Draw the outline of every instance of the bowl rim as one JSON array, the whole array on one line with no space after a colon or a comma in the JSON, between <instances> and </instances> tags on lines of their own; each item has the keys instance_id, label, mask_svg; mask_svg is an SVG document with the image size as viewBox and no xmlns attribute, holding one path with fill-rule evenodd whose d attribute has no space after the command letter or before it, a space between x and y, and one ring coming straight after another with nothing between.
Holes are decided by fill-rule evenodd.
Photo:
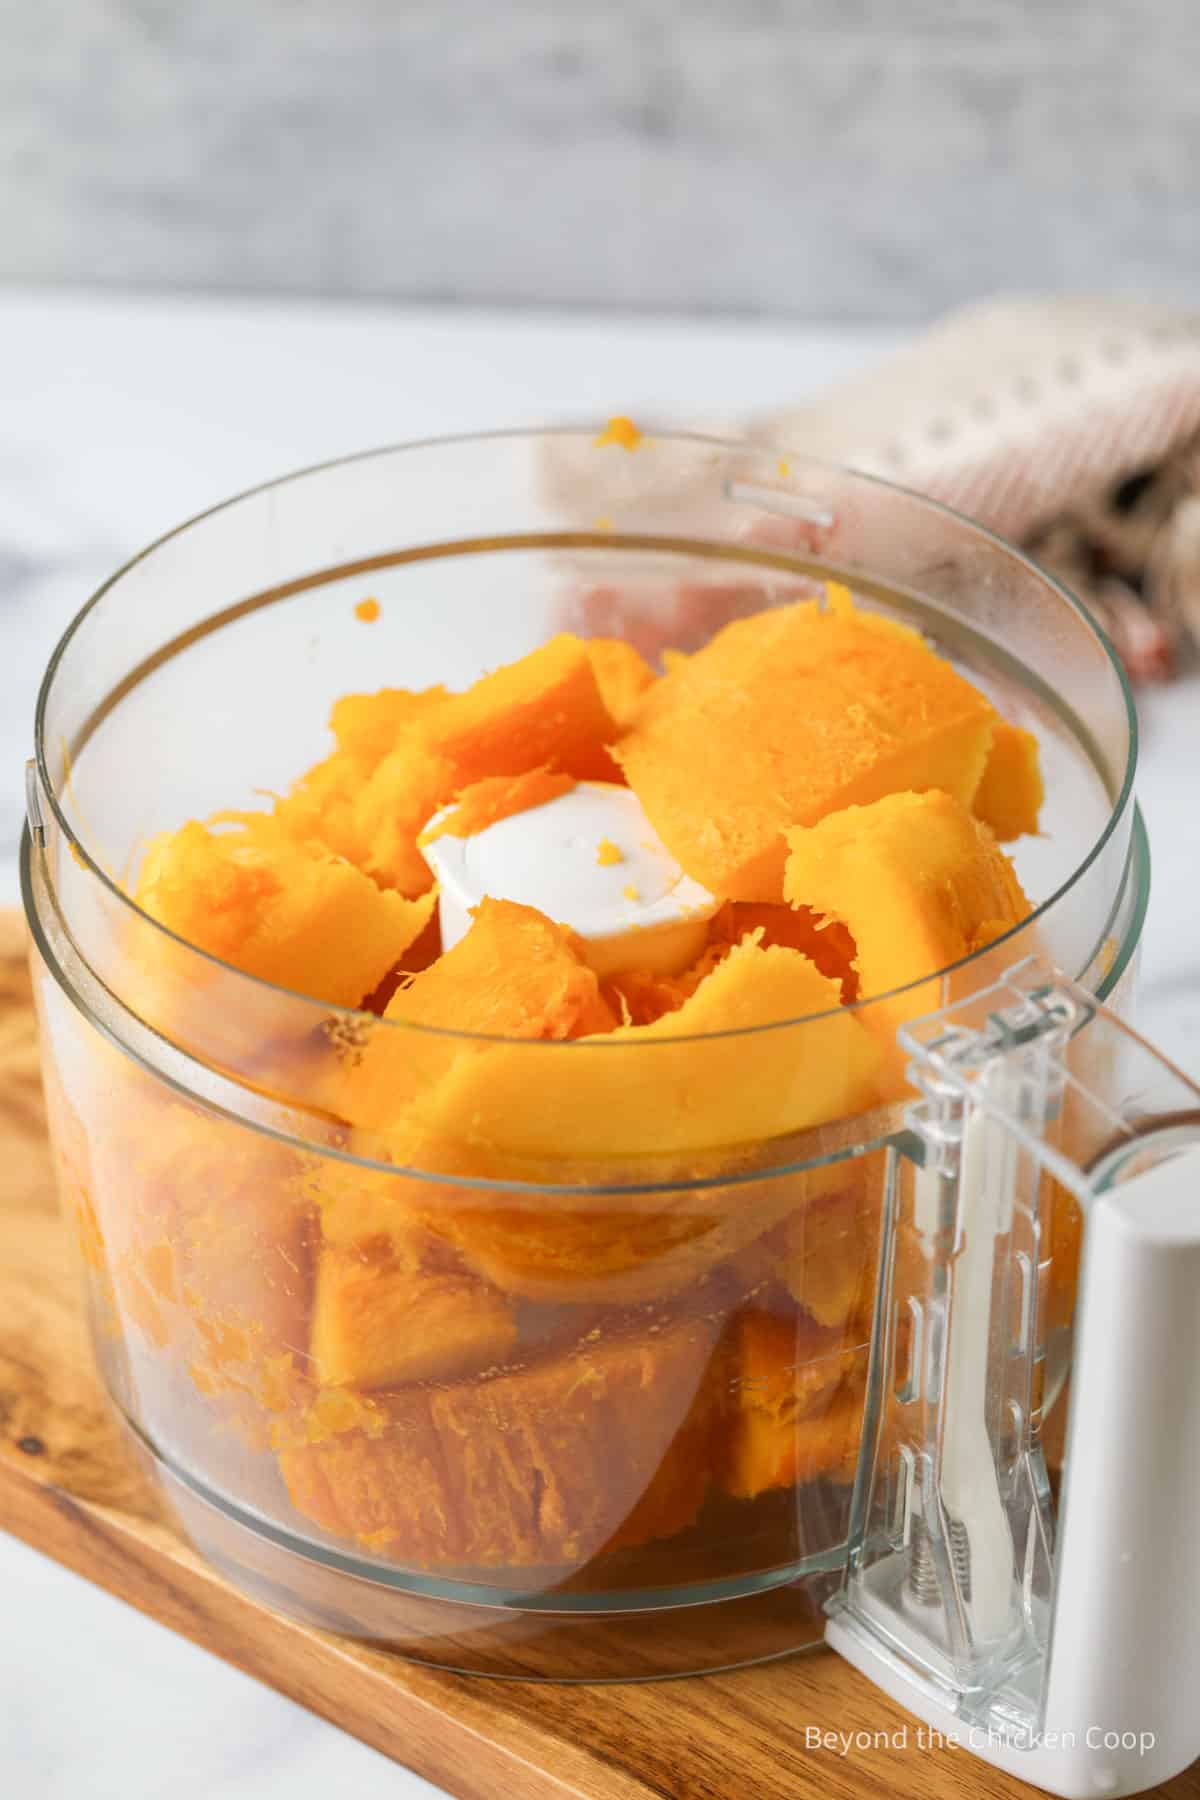
<instances>
[{"instance_id":1,"label":"bowl rim","mask_svg":"<svg viewBox=\"0 0 1200 1800\"><path fill-rule=\"evenodd\" d=\"M78 630L127 575L166 545L220 514L287 485L363 462L471 444L594 440L602 426L595 422L438 435L379 446L310 464L249 487L202 510L159 535L119 566L94 592L71 619L52 652L39 687L34 720L34 757L40 789L69 853L142 928L148 927L230 981L251 983L254 991L271 993L314 1010L314 1016L371 1024L372 1031L398 1031L469 1043L520 1047L527 1051L588 1053L676 1046L783 1031L837 1017L861 1017L934 980L959 974L986 957L994 967L997 951L1009 944L1019 957L1019 939L1062 903L1103 853L1127 813L1132 797L1139 750L1138 717L1128 677L1111 641L1077 596L1029 555L986 526L938 500L880 476L789 449L784 445L649 425L642 430L642 439L691 445L722 453L783 458L791 465L788 479L801 479L805 469L895 495L935 517L947 519L996 548L1072 611L1100 647L1117 679L1126 715L1128 750L1121 784L1101 832L1064 882L1017 925L966 957L881 993L814 1013L716 1032L689 1033L634 1040L608 1033L578 1040L544 1040L466 1031L454 1027L383 1018L359 1008L337 1006L253 976L185 939L147 913L103 867L74 830L50 774L46 749L47 719L55 683Z\"/></svg>"}]
</instances>

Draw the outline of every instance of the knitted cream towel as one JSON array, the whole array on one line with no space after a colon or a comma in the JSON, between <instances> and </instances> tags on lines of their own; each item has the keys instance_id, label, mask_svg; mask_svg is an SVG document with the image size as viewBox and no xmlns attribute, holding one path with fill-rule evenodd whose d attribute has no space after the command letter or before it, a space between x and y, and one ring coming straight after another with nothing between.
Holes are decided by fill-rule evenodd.
<instances>
[{"instance_id":1,"label":"knitted cream towel","mask_svg":"<svg viewBox=\"0 0 1200 1800\"><path fill-rule=\"evenodd\" d=\"M748 436L782 447L858 467L938 498L1029 548L1093 606L1136 674L1146 679L1165 672L1181 632L1200 638L1200 319L1163 306L1079 299L989 301L955 313L879 366L827 390L813 402L748 421Z\"/></svg>"},{"instance_id":2,"label":"knitted cream towel","mask_svg":"<svg viewBox=\"0 0 1200 1800\"><path fill-rule=\"evenodd\" d=\"M940 499L1025 547L1091 607L1137 678L1157 679L1171 670L1177 645L1188 635L1200 642L1200 317L1162 306L1083 299L1005 299L978 304L951 315L897 354L805 403L751 418L701 422L701 428L865 470ZM588 446L549 441L542 462L544 497L552 512L581 523L609 513L628 528L639 504L683 535L702 526L714 498L691 457L663 458L648 489L644 469L621 456L598 460ZM584 594L563 617L589 630L627 629L639 575L635 561L612 588ZM683 627L660 606L659 632ZM654 585L641 610L654 610Z\"/></svg>"}]
</instances>

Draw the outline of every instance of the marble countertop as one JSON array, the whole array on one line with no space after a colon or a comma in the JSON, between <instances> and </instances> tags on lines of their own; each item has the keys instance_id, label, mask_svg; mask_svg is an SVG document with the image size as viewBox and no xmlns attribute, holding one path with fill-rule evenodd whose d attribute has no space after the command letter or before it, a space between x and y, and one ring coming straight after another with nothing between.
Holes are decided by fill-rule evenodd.
<instances>
[{"instance_id":1,"label":"marble countertop","mask_svg":"<svg viewBox=\"0 0 1200 1800\"><path fill-rule=\"evenodd\" d=\"M31 746L35 686L58 635L97 584L135 549L210 502L287 469L370 445L431 434L631 411L671 418L727 416L799 397L891 345L893 332L522 314L161 300L0 290L0 769L0 905L17 902L15 853L22 820L21 768ZM432 1787L3 1535L0 1542L0 1767L16 1800L317 1800L332 1791L367 1800L435 1794ZM1144 698L1141 794L1155 854L1154 892L1144 945L1141 1025L1186 1067L1200 1071L1200 945L1193 898L1200 873L1200 811L1194 804L1194 774L1200 743L1200 682L1189 679Z\"/></svg>"}]
</instances>

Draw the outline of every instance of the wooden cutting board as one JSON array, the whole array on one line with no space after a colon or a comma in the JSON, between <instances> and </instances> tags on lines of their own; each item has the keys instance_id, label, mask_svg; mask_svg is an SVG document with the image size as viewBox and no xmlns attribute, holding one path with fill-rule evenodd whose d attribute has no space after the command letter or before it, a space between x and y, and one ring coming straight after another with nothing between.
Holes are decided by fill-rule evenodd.
<instances>
[{"instance_id":1,"label":"wooden cutting board","mask_svg":"<svg viewBox=\"0 0 1200 1800\"><path fill-rule=\"evenodd\" d=\"M1034 1791L952 1748L918 1749L916 1724L837 1658L823 1649L757 1669L647 1685L567 1686L465 1678L423 1668L288 1621L240 1595L191 1551L133 1461L101 1394L87 1343L73 1257L57 1209L47 1148L22 927L13 915L0 915L0 1526L466 1800L777 1800L1028 1795ZM872 1736L873 1745L840 1751L805 1747L807 1729ZM1199 1765L1158 1792L1179 1800L1200 1800Z\"/></svg>"}]
</instances>

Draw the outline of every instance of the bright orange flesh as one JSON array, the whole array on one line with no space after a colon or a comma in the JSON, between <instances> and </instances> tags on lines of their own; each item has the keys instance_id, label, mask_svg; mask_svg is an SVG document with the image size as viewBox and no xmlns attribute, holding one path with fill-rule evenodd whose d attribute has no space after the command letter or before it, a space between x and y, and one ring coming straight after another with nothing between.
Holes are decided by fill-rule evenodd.
<instances>
[{"instance_id":1,"label":"bright orange flesh","mask_svg":"<svg viewBox=\"0 0 1200 1800\"><path fill-rule=\"evenodd\" d=\"M657 680L654 671L632 644L622 639L596 638L586 640L586 648L604 703L613 718L621 728L630 722L644 693Z\"/></svg>"},{"instance_id":2,"label":"bright orange flesh","mask_svg":"<svg viewBox=\"0 0 1200 1800\"><path fill-rule=\"evenodd\" d=\"M446 698L446 690L439 686L420 691L385 689L375 693L346 695L334 703L329 722L337 743L337 749L305 773L275 805L275 817L292 836L318 840L363 869L367 866L371 847L358 819L359 798L380 763L416 725L422 715ZM400 878L386 883L415 896L432 885L428 868L410 845L397 865Z\"/></svg>"},{"instance_id":3,"label":"bright orange flesh","mask_svg":"<svg viewBox=\"0 0 1200 1800\"><path fill-rule=\"evenodd\" d=\"M346 695L334 702L329 721L340 751L366 759L373 767L393 748L403 732L410 728L448 697L446 688L439 685L424 690L382 689L375 693Z\"/></svg>"},{"instance_id":4,"label":"bright orange flesh","mask_svg":"<svg viewBox=\"0 0 1200 1800\"><path fill-rule=\"evenodd\" d=\"M310 1349L317 1378L321 1383L374 1389L477 1372L505 1361L517 1341L512 1305L478 1281L437 1264L421 1254L421 1241L394 1236L370 1238L352 1246L323 1246L319 1256L314 1294Z\"/></svg>"},{"instance_id":5,"label":"bright orange flesh","mask_svg":"<svg viewBox=\"0 0 1200 1800\"><path fill-rule=\"evenodd\" d=\"M610 1030L615 1018L602 996L598 979L581 957L577 939L533 909L506 901L484 900L465 936L426 970L397 989L383 1016L400 1026L443 1027L452 1019L454 1032L492 1037L560 1040ZM345 1114L357 1124L378 1129L393 1123L451 1067L467 1045L464 1040L432 1031L381 1030L374 1035L358 1064L348 1073L344 1098Z\"/></svg>"},{"instance_id":6,"label":"bright orange flesh","mask_svg":"<svg viewBox=\"0 0 1200 1800\"><path fill-rule=\"evenodd\" d=\"M484 677L464 693L451 696L422 721L422 735L429 752L445 759L452 768L455 790L492 775L521 773L549 765L581 779L604 779L608 765L604 747L616 734L617 725L605 705L587 649L579 639L563 633L523 658Z\"/></svg>"},{"instance_id":7,"label":"bright orange flesh","mask_svg":"<svg viewBox=\"0 0 1200 1800\"><path fill-rule=\"evenodd\" d=\"M713 936L716 941L740 942L748 933L757 932L764 947L779 945L799 950L813 962L822 974L839 982L843 1001L849 1003L857 997L857 975L854 968L855 946L848 929L836 920L824 919L806 906L748 902L728 902L713 922Z\"/></svg>"},{"instance_id":8,"label":"bright orange flesh","mask_svg":"<svg viewBox=\"0 0 1200 1800\"><path fill-rule=\"evenodd\" d=\"M778 902L782 897L786 831L892 792L940 787L969 805L981 779L996 720L991 704L907 628L880 616L856 610L846 598L822 607L815 601L763 612L732 623L649 690L614 753L660 836L690 876L724 898Z\"/></svg>"},{"instance_id":9,"label":"bright orange flesh","mask_svg":"<svg viewBox=\"0 0 1200 1800\"><path fill-rule=\"evenodd\" d=\"M675 1455L669 1484L657 1479L678 1438L692 1428L693 1404L701 1393L716 1337L712 1324L698 1321L671 1325L648 1338L616 1336L596 1344L586 1342L549 1362L492 1377L389 1396L370 1425L320 1443L286 1448L279 1459L292 1501L299 1512L336 1535L366 1541L404 1563L418 1567L577 1566L617 1542L637 1543L672 1535L696 1517L709 1480L706 1457Z\"/></svg>"},{"instance_id":10,"label":"bright orange flesh","mask_svg":"<svg viewBox=\"0 0 1200 1800\"><path fill-rule=\"evenodd\" d=\"M989 826L999 841L1007 842L1038 830L1039 817L1045 794L1040 765L1038 742L1034 734L1001 719L997 724L992 745L972 807L975 816Z\"/></svg>"},{"instance_id":11,"label":"bright orange flesh","mask_svg":"<svg viewBox=\"0 0 1200 1800\"><path fill-rule=\"evenodd\" d=\"M942 1002L937 975L1025 919L1030 907L996 838L1036 829L1042 793L1036 746L910 630L856 608L842 589L741 619L689 656L665 654L662 678L623 640L558 637L457 695L440 688L347 695L332 710L335 748L265 814L189 825L149 846L136 898L176 934L266 981L381 1017L321 1022L289 1054L321 1064L320 1104L349 1158L296 1157L267 1139L245 1165L189 1147L207 1119L151 1137L155 1166L137 1189L141 1237L120 1278L128 1316L165 1354L172 1306L188 1313L192 1386L261 1410L294 1508L321 1529L411 1567L566 1571L685 1532L684 1555L729 1536L735 1502L802 1513L786 1490L851 1479L858 1449L885 1177L870 1156L838 1160L865 1112L898 1094L895 1025ZM699 958L680 974L596 977L575 934L531 907L486 898L463 939L443 953L424 844L442 832L466 836L592 779L628 779L680 865L722 899ZM850 1011L845 1003L914 983L901 998ZM764 1176L764 1159L792 1158L810 1166ZM621 855L604 839L585 849L603 867Z\"/></svg>"},{"instance_id":12,"label":"bright orange flesh","mask_svg":"<svg viewBox=\"0 0 1200 1800\"><path fill-rule=\"evenodd\" d=\"M862 1384L852 1379L862 1359L854 1351L843 1349L796 1316L751 1310L738 1315L732 1346L731 1408L727 1426L722 1484L736 1498L751 1499L768 1490L807 1481L821 1475L848 1476L856 1456L862 1404Z\"/></svg>"},{"instance_id":13,"label":"bright orange flesh","mask_svg":"<svg viewBox=\"0 0 1200 1800\"><path fill-rule=\"evenodd\" d=\"M482 678L462 694L374 696L371 707L333 718L347 754L360 759L347 771L356 791L343 819L341 783L335 783L338 807L334 823L362 867L379 883L409 895L425 892L433 881L416 840L433 814L462 791L487 780L549 770L578 779L612 779L613 765L606 747L619 730L603 699L587 649L579 639L563 634L523 658ZM370 758L389 729L393 732L389 749L371 765Z\"/></svg>"},{"instance_id":14,"label":"bright orange flesh","mask_svg":"<svg viewBox=\"0 0 1200 1800\"><path fill-rule=\"evenodd\" d=\"M577 786L574 776L539 768L520 775L487 777L463 789L457 797L452 811L421 833L416 842L421 849L443 835L467 838L506 818L547 803Z\"/></svg>"},{"instance_id":15,"label":"bright orange flesh","mask_svg":"<svg viewBox=\"0 0 1200 1800\"><path fill-rule=\"evenodd\" d=\"M340 1006L355 1007L399 959L428 923L434 897L413 902L380 890L359 870L318 843L297 843L267 814L236 815L228 828L212 829L195 822L150 843L143 862L135 897L144 910L180 937L256 977Z\"/></svg>"},{"instance_id":16,"label":"bright orange flesh","mask_svg":"<svg viewBox=\"0 0 1200 1800\"><path fill-rule=\"evenodd\" d=\"M879 1057L878 1044L854 1015L841 1011L839 988L798 951L782 947L766 949L750 938L730 950L678 1009L645 1026L621 1025L569 1057L539 1054L534 1046L499 1046L457 1059L443 1081L424 1090L416 1112L434 1135L455 1135L479 1151L547 1159L685 1154L725 1146L750 1145L851 1113L875 1102ZM775 1032L759 1028L793 1020L807 1023ZM543 1027L524 1036L550 1036Z\"/></svg>"},{"instance_id":17,"label":"bright orange flesh","mask_svg":"<svg viewBox=\"0 0 1200 1800\"><path fill-rule=\"evenodd\" d=\"M870 998L936 974L990 943L1028 916L1030 908L1011 864L990 833L951 795L934 790L921 794L898 794L829 816L818 825L790 831L785 887L789 898L841 922L854 938L861 995ZM898 1003L904 1016L936 1004L936 997L911 995ZM889 1030L896 1010L878 1006L866 1009L866 1019Z\"/></svg>"}]
</instances>

